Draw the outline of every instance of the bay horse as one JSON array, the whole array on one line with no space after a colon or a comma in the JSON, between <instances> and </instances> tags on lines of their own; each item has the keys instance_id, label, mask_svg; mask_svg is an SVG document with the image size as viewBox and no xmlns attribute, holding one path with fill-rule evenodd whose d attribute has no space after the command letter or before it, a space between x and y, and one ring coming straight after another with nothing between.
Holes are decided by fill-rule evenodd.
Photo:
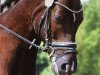
<instances>
[{"instance_id":1,"label":"bay horse","mask_svg":"<svg viewBox=\"0 0 100 75\"><path fill-rule=\"evenodd\" d=\"M75 36L78 28L83 19L82 6L80 0L55 0L50 2L50 0L48 1L48 0L42 1L44 0L20 0L17 4L12 7L8 8L10 9L2 13L0 13L0 75L36 75L36 62L37 50L40 49L48 53L52 64L52 70L55 75L72 75L72 73L76 72L77 68L77 60L76 56L77 52L76 49ZM41 40L45 42L44 48L41 48L38 46L41 41ZM49 1L50 5L48 5L48 3Z\"/></svg>"}]
</instances>

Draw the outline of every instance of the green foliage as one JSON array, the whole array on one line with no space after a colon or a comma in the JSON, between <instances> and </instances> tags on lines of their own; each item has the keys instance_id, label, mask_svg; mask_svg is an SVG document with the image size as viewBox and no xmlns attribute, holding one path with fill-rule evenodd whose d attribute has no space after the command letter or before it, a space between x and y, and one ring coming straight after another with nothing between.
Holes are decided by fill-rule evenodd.
<instances>
[{"instance_id":1,"label":"green foliage","mask_svg":"<svg viewBox=\"0 0 100 75\"><path fill-rule=\"evenodd\" d=\"M78 57L78 70L76 74L74 75L100 75L100 70L99 72L100 68L100 22L99 24L100 20L100 0L90 0L90 1L87 6L86 4L84 7L85 8L84 13L84 20L78 31L77 35L78 47L79 52Z\"/></svg>"},{"instance_id":2,"label":"green foliage","mask_svg":"<svg viewBox=\"0 0 100 75\"><path fill-rule=\"evenodd\" d=\"M76 39L78 44L78 53L79 51L77 58L78 56L78 71L73 75L100 75L100 70L99 72L100 68L100 0L90 0L90 2L88 3L83 4L84 8L84 20L82 24L81 24L77 33ZM41 74L39 75L52 75L52 73L50 67L51 66L48 66L50 62L49 61L51 60L47 60L47 56L48 56L47 54L43 54L39 53L40 56L37 57L38 61L37 61L39 72L41 72Z\"/></svg>"},{"instance_id":3,"label":"green foliage","mask_svg":"<svg viewBox=\"0 0 100 75\"><path fill-rule=\"evenodd\" d=\"M49 65L50 61L50 60L47 53L39 51L38 54L37 60L38 58L37 63L37 69L39 73L39 75L44 75L45 72L47 75L48 71L50 73ZM49 75L49 74L48 73L48 75Z\"/></svg>"}]
</instances>

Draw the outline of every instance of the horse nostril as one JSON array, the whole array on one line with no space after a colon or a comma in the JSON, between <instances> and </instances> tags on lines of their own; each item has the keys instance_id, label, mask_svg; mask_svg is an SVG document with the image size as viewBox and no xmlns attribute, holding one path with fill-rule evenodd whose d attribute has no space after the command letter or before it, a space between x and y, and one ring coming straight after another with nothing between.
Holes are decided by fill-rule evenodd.
<instances>
[{"instance_id":1,"label":"horse nostril","mask_svg":"<svg viewBox=\"0 0 100 75\"><path fill-rule=\"evenodd\" d=\"M62 20L60 15L58 13L56 16L55 14L54 20L55 18L55 22L61 22Z\"/></svg>"},{"instance_id":2,"label":"horse nostril","mask_svg":"<svg viewBox=\"0 0 100 75\"><path fill-rule=\"evenodd\" d=\"M70 67L69 64L65 63L61 65L61 69L64 70L70 69L68 68Z\"/></svg>"},{"instance_id":3,"label":"horse nostril","mask_svg":"<svg viewBox=\"0 0 100 75\"><path fill-rule=\"evenodd\" d=\"M62 70L65 70L66 68L66 64L62 64L61 67Z\"/></svg>"}]
</instances>

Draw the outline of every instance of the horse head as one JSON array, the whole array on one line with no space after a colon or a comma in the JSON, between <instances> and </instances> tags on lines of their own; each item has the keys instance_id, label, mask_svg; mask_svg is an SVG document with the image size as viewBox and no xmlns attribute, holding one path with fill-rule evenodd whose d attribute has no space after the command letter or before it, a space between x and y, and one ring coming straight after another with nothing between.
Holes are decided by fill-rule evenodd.
<instances>
[{"instance_id":1,"label":"horse head","mask_svg":"<svg viewBox=\"0 0 100 75\"><path fill-rule=\"evenodd\" d=\"M52 64L52 69L55 75L69 75L75 72L76 72L77 68L77 56L76 58L77 53L76 46L77 48L77 43L75 41L75 36L78 28L83 19L82 12L82 7L80 1L81 0L51 0L51 2L47 0L45 0L46 9L43 15L41 20L40 21L39 28L40 28L38 32L40 33L40 37L42 38L45 43L45 51L49 54Z\"/></svg>"}]
</instances>

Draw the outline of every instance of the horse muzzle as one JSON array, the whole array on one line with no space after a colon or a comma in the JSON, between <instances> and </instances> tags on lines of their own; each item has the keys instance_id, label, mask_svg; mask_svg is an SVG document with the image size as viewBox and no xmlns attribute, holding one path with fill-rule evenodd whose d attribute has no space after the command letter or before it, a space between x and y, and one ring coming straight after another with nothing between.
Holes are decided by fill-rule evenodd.
<instances>
[{"instance_id":1,"label":"horse muzzle","mask_svg":"<svg viewBox=\"0 0 100 75\"><path fill-rule=\"evenodd\" d=\"M75 60L69 60L69 58L67 58L67 55L61 55L63 56L59 56L53 57L51 58L52 64L52 70L55 75L70 75L75 72L76 72L77 68L77 61L75 57Z\"/></svg>"}]
</instances>

